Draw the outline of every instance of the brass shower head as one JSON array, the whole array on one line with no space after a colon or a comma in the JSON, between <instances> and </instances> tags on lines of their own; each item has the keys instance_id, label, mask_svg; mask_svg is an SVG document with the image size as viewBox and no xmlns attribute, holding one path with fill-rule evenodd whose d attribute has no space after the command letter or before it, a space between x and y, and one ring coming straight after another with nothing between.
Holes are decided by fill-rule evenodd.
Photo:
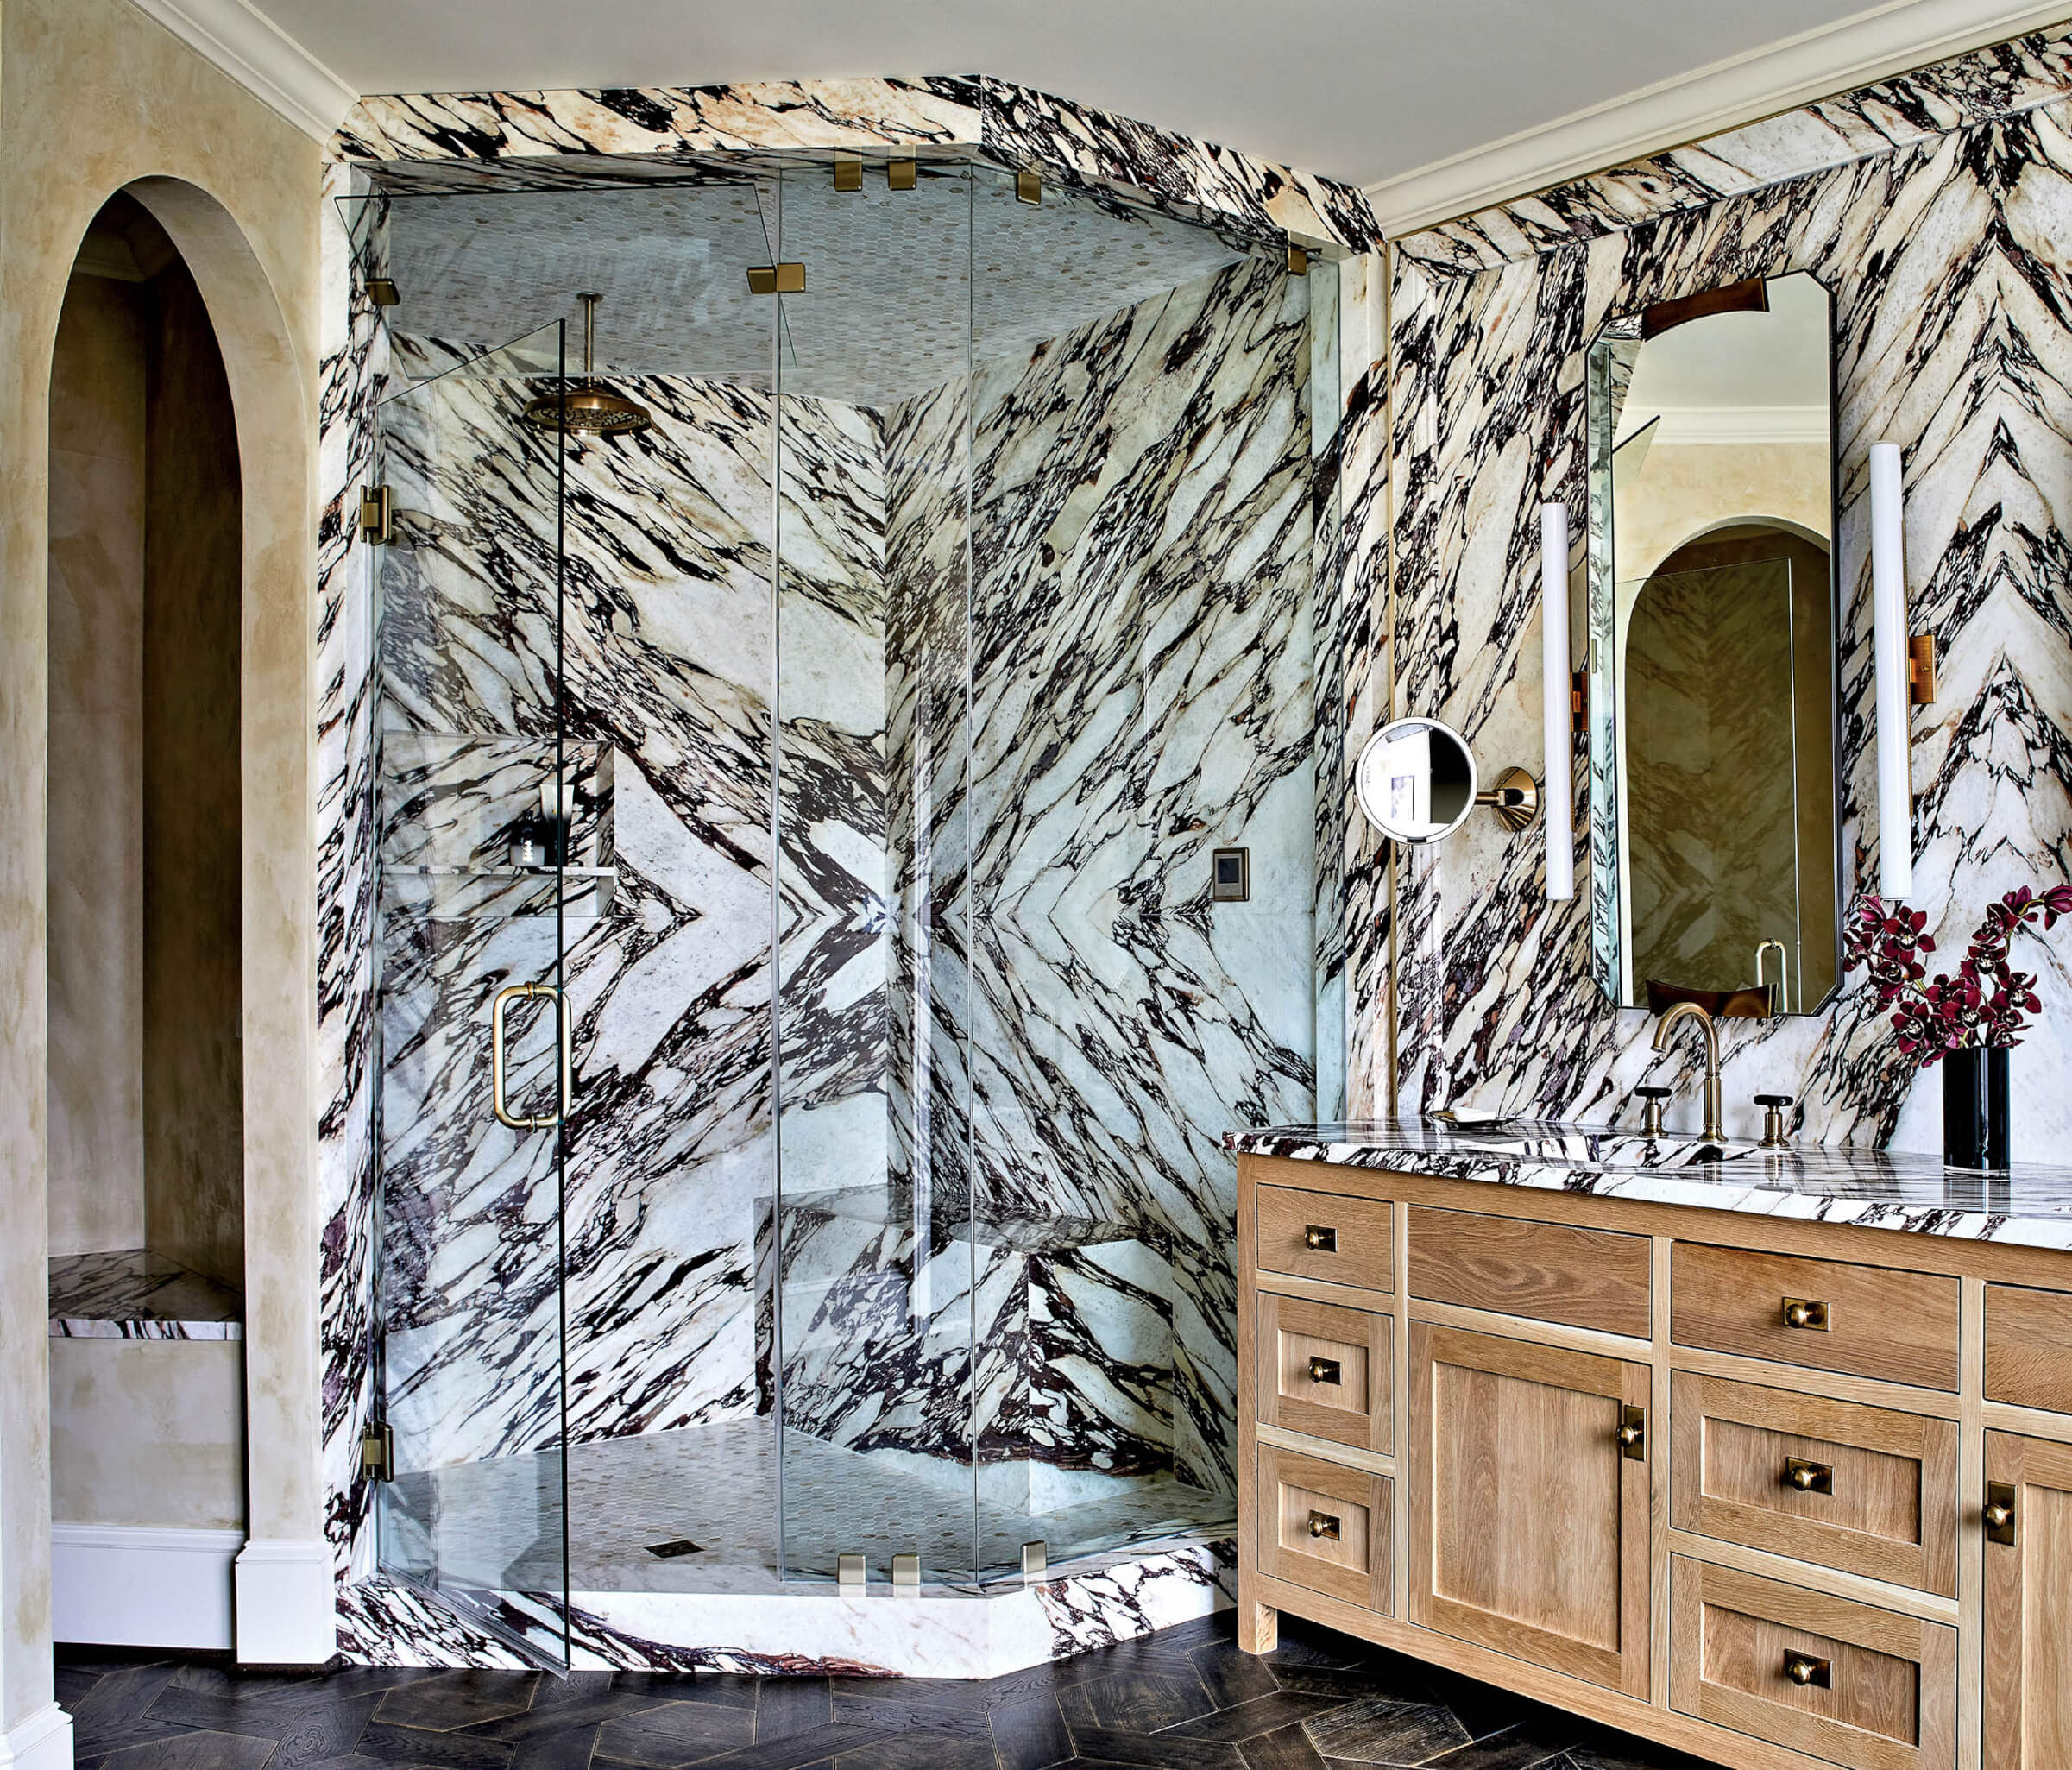
<instances>
[{"instance_id":1,"label":"brass shower head","mask_svg":"<svg viewBox=\"0 0 2072 1770\"><path fill-rule=\"evenodd\" d=\"M611 436L631 434L647 430L653 421L647 409L598 381L593 375L595 311L601 296L589 292L577 296L584 309L583 373L580 378L557 385L553 390L530 401L523 413L524 422L540 431L577 435Z\"/></svg>"}]
</instances>

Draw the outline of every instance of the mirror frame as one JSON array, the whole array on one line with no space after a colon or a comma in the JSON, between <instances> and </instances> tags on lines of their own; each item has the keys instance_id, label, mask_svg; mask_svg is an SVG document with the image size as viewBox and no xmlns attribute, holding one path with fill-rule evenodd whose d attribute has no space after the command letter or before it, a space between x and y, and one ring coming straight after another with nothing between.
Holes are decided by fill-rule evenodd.
<instances>
[{"instance_id":1,"label":"mirror frame","mask_svg":"<svg viewBox=\"0 0 2072 1770\"><path fill-rule=\"evenodd\" d=\"M1686 291L1605 320L1584 346L1585 419L1584 468L1587 536L1583 610L1588 671L1588 812L1590 944L1593 974L1604 998L1615 1009L1648 1011L1647 1002L1628 1003L1620 995L1622 882L1619 873L1619 813L1615 777L1622 755L1616 715L1616 572L1611 465L1612 438L1609 344L1628 338L1641 343L1648 314L1674 309L1684 322L1712 317L1705 299L1733 286L1728 282ZM1827 303L1829 572L1829 696L1834 728L1830 780L1835 893L1835 982L1817 1004L1779 1011L1771 1020L1819 1016L1837 998L1842 987L1842 942L1849 891L1843 825L1846 778L1842 674L1844 609L1841 576L1842 508L1836 287L1805 268L1753 273L1766 284L1803 274L1821 289Z\"/></svg>"},{"instance_id":2,"label":"mirror frame","mask_svg":"<svg viewBox=\"0 0 2072 1770\"><path fill-rule=\"evenodd\" d=\"M1374 732L1361 750L1354 768L1355 797L1370 826L1389 841L1408 846L1418 847L1433 845L1458 833L1479 804L1480 773L1471 748L1462 734L1445 721L1433 716L1412 715L1389 720ZM1442 732L1457 745L1467 765L1467 793L1461 810L1451 822L1426 835L1414 836L1400 834L1377 816L1370 802L1367 789L1369 759L1389 740L1389 734L1409 726Z\"/></svg>"}]
</instances>

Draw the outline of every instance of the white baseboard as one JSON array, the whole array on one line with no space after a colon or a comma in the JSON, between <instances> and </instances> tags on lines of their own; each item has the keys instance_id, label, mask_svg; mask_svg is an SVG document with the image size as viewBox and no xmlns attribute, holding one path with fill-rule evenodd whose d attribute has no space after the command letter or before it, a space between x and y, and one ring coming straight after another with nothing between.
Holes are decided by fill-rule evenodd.
<instances>
[{"instance_id":1,"label":"white baseboard","mask_svg":"<svg viewBox=\"0 0 2072 1770\"><path fill-rule=\"evenodd\" d=\"M5 1770L72 1770L74 1760L72 1718L54 1701L34 1712L0 1735L0 1766Z\"/></svg>"},{"instance_id":2,"label":"white baseboard","mask_svg":"<svg viewBox=\"0 0 2072 1770\"><path fill-rule=\"evenodd\" d=\"M331 1546L322 1538L312 1540L254 1539L245 1544L236 1562L236 1628L235 1643L239 1661L246 1664L317 1666L329 1660L336 1651L337 1598Z\"/></svg>"},{"instance_id":3,"label":"white baseboard","mask_svg":"<svg viewBox=\"0 0 2072 1770\"><path fill-rule=\"evenodd\" d=\"M233 1646L233 1565L246 1540L242 1531L54 1523L52 1529L53 1635L57 1641L118 1646L221 1649Z\"/></svg>"}]
</instances>

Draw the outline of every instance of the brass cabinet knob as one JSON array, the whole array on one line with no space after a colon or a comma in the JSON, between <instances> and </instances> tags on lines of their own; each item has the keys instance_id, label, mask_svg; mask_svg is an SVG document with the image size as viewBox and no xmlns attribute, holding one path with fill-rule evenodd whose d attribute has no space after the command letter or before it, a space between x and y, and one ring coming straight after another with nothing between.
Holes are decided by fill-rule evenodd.
<instances>
[{"instance_id":1,"label":"brass cabinet knob","mask_svg":"<svg viewBox=\"0 0 2072 1770\"><path fill-rule=\"evenodd\" d=\"M1833 1474L1831 1465L1799 1458L1786 1458L1784 1480L1785 1484L1800 1492L1831 1494Z\"/></svg>"},{"instance_id":2,"label":"brass cabinet knob","mask_svg":"<svg viewBox=\"0 0 2072 1770\"><path fill-rule=\"evenodd\" d=\"M1338 1540L1340 1535L1340 1521L1338 1517L1313 1509L1308 1514L1307 1527L1309 1536L1317 1539Z\"/></svg>"},{"instance_id":3,"label":"brass cabinet knob","mask_svg":"<svg viewBox=\"0 0 2072 1770\"><path fill-rule=\"evenodd\" d=\"M1784 1672L1792 1683L1800 1687L1816 1686L1823 1688L1830 1686L1830 1666L1829 1660L1788 1650L1784 1656Z\"/></svg>"},{"instance_id":4,"label":"brass cabinet knob","mask_svg":"<svg viewBox=\"0 0 2072 1770\"><path fill-rule=\"evenodd\" d=\"M1341 1361L1312 1355L1307 1361L1308 1377L1314 1383L1337 1385L1341 1383Z\"/></svg>"},{"instance_id":5,"label":"brass cabinet knob","mask_svg":"<svg viewBox=\"0 0 2072 1770\"><path fill-rule=\"evenodd\" d=\"M1334 1226L1310 1225L1306 1226L1304 1240L1307 1246L1312 1250L1336 1252L1336 1234Z\"/></svg>"},{"instance_id":6,"label":"brass cabinet knob","mask_svg":"<svg viewBox=\"0 0 2072 1770\"><path fill-rule=\"evenodd\" d=\"M2014 1509L2003 1502L1987 1504L1982 1510L1983 1521L1991 1528L2003 1528L2014 1520Z\"/></svg>"},{"instance_id":7,"label":"brass cabinet knob","mask_svg":"<svg viewBox=\"0 0 2072 1770\"><path fill-rule=\"evenodd\" d=\"M1823 1301L1787 1297L1781 1301L1784 1324L1790 1328L1826 1331L1829 1324L1827 1307Z\"/></svg>"},{"instance_id":8,"label":"brass cabinet knob","mask_svg":"<svg viewBox=\"0 0 2072 1770\"><path fill-rule=\"evenodd\" d=\"M1616 1435L1618 1443L1622 1446L1634 1446L1644 1439L1644 1427L1637 1423L1627 1422L1618 1426Z\"/></svg>"}]
</instances>

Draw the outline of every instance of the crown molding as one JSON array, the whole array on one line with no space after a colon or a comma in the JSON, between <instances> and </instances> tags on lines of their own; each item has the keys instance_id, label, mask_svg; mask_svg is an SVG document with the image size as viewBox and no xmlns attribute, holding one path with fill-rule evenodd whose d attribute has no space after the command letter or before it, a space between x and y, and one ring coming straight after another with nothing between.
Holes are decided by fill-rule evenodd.
<instances>
[{"instance_id":1,"label":"crown molding","mask_svg":"<svg viewBox=\"0 0 2072 1770\"><path fill-rule=\"evenodd\" d=\"M1885 5L1668 79L1364 187L1386 236L1393 239L1584 175L1707 137L2067 20L2068 0L2013 6L2002 0L1890 0Z\"/></svg>"},{"instance_id":2,"label":"crown molding","mask_svg":"<svg viewBox=\"0 0 2072 1770\"><path fill-rule=\"evenodd\" d=\"M308 136L327 142L360 95L246 0L132 0L138 9Z\"/></svg>"}]
</instances>

